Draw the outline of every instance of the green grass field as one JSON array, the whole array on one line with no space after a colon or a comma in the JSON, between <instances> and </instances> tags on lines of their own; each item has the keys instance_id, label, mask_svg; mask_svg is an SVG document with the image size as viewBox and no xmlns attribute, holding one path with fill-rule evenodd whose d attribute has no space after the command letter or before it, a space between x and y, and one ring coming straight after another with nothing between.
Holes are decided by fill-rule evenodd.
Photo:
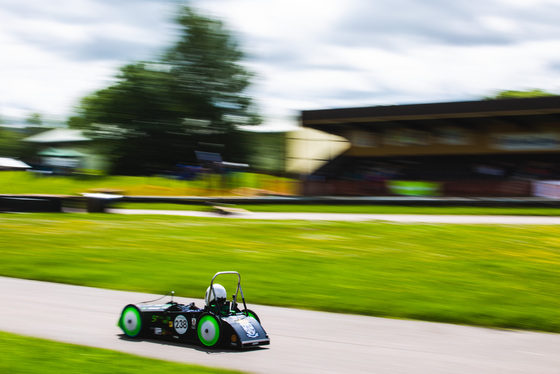
<instances>
[{"instance_id":1,"label":"green grass field","mask_svg":"<svg viewBox=\"0 0 560 374\"><path fill-rule=\"evenodd\" d=\"M254 212L310 212L333 213L378 214L403 214L458 215L511 215L534 216L560 216L560 208L541 208L519 207L515 208L499 207L419 207L397 206L369 205L343 205L287 204L235 204L234 207L248 210ZM114 205L113 208L130 209L173 210L184 210L209 211L211 208L206 205L163 203L153 203L119 202Z\"/></svg>"},{"instance_id":2,"label":"green grass field","mask_svg":"<svg viewBox=\"0 0 560 374\"><path fill-rule=\"evenodd\" d=\"M64 373L87 374L105 374L109 373L120 374L157 373L183 373L188 372L200 374L212 374L241 373L236 371L208 368L196 365L179 364L131 355L108 350L61 343L40 339L0 332L0 373L19 374L55 374Z\"/></svg>"},{"instance_id":3,"label":"green grass field","mask_svg":"<svg viewBox=\"0 0 560 374\"><path fill-rule=\"evenodd\" d=\"M236 270L242 273L247 302L387 317L416 319L486 326L560 332L560 226L456 225L328 222L228 220L165 216L125 216L97 214L4 214L0 217L1 257L0 275L83 285L164 294L173 289L181 296L202 298L212 275L217 271Z\"/></svg>"},{"instance_id":4,"label":"green grass field","mask_svg":"<svg viewBox=\"0 0 560 374\"><path fill-rule=\"evenodd\" d=\"M121 176L63 176L37 175L33 173L0 171L0 194L37 194L78 195L88 191L101 189L117 191L125 195L166 196L212 196L233 195L263 190L276 193L293 193L296 185L294 180L266 175L249 173L238 173L229 179L227 185L222 185L219 176L214 176L192 181L183 181L155 176L145 177Z\"/></svg>"}]
</instances>

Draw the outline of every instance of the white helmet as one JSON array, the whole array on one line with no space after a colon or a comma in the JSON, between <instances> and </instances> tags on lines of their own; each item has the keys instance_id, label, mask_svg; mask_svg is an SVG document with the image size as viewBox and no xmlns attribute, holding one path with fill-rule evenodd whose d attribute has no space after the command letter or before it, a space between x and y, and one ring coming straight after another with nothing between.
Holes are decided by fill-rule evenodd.
<instances>
[{"instance_id":1,"label":"white helmet","mask_svg":"<svg viewBox=\"0 0 560 374\"><path fill-rule=\"evenodd\" d=\"M210 286L207 288L205 298L206 305L210 305L211 302L215 300L215 297L219 302L223 303L225 302L227 298L227 294L226 290L222 285L218 284L214 284L212 287L214 292L210 292Z\"/></svg>"}]
</instances>

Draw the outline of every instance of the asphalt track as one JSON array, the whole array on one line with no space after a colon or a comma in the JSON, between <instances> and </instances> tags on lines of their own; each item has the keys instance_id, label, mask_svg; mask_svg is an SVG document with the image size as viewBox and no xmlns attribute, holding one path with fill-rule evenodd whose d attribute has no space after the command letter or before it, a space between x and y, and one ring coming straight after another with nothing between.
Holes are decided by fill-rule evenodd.
<instances>
[{"instance_id":1,"label":"asphalt track","mask_svg":"<svg viewBox=\"0 0 560 374\"><path fill-rule=\"evenodd\" d=\"M109 349L153 358L240 370L255 373L364 373L497 374L558 374L560 370L560 334L500 330L416 321L396 320L250 305L259 315L272 340L270 346L248 351L233 351L207 350L198 346L169 344L151 340L132 340L124 338L115 323L125 304L154 299L159 295L152 295L0 277L0 287L2 298L0 305L0 330L59 341ZM195 302L202 306L202 300L175 298L180 302Z\"/></svg>"},{"instance_id":2,"label":"asphalt track","mask_svg":"<svg viewBox=\"0 0 560 374\"><path fill-rule=\"evenodd\" d=\"M560 216L505 216L495 215L491 216L463 215L431 215L409 214L367 214L333 213L302 213L280 212L248 212L228 214L218 214L213 212L203 211L163 210L116 209L108 209L107 213L136 215L141 214L170 215L200 217L220 217L234 219L279 220L308 220L339 221L385 221L407 223L438 223L461 224L495 224L518 225L560 225Z\"/></svg>"}]
</instances>

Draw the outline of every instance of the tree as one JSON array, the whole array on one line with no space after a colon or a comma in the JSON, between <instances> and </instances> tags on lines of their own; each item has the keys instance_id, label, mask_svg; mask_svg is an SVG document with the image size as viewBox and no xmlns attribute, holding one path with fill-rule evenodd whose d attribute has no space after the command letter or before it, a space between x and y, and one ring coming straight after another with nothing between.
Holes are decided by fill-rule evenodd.
<instances>
[{"instance_id":1,"label":"tree","mask_svg":"<svg viewBox=\"0 0 560 374\"><path fill-rule=\"evenodd\" d=\"M87 129L87 135L97 140L97 145L103 153L109 155L113 165L113 172L119 174L147 174L149 164L167 164L176 151L174 144L180 143L185 136L180 132L180 121L171 101L167 85L168 73L149 70L145 64L138 63L125 66L117 77L117 83L105 89L100 90L82 100L77 115L69 120L69 127Z\"/></svg>"},{"instance_id":2,"label":"tree","mask_svg":"<svg viewBox=\"0 0 560 374\"><path fill-rule=\"evenodd\" d=\"M12 129L5 127L0 127L0 157L10 157L19 158L21 155L21 139L22 137L17 130Z\"/></svg>"},{"instance_id":3,"label":"tree","mask_svg":"<svg viewBox=\"0 0 560 374\"><path fill-rule=\"evenodd\" d=\"M274 174L283 173L285 167L284 163L286 144L286 132L250 132L247 134L247 142L253 151L250 157L249 162L251 166L261 171Z\"/></svg>"},{"instance_id":4,"label":"tree","mask_svg":"<svg viewBox=\"0 0 560 374\"><path fill-rule=\"evenodd\" d=\"M85 129L112 157L114 174L146 174L156 172L158 168L170 168L177 163L195 163L195 150L210 150L203 147L218 144L224 158L236 162L246 162L248 151L244 145L243 133L237 130L236 125L259 124L259 118L252 107L251 99L243 94L250 84L251 74L240 64L243 54L221 22L198 15L187 7L182 7L176 21L181 31L179 41L166 52L162 58L153 62L132 63L121 68L116 83L109 87L98 91L82 100L76 115L68 120L69 127Z\"/></svg>"},{"instance_id":5,"label":"tree","mask_svg":"<svg viewBox=\"0 0 560 374\"><path fill-rule=\"evenodd\" d=\"M32 134L28 128L22 128L18 126L0 126L0 157L6 157L22 159L32 159L35 152L35 150L32 145L21 141ZM2 118L0 118L0 124L4 123L3 122Z\"/></svg>"},{"instance_id":6,"label":"tree","mask_svg":"<svg viewBox=\"0 0 560 374\"><path fill-rule=\"evenodd\" d=\"M231 126L239 124L258 124L259 119L251 110L251 98L240 94L248 88L252 76L239 62L244 56L237 44L224 27L222 22L199 16L189 8L184 8L177 20L183 31L182 39L169 50L164 59L170 68L180 104L188 107L189 114L195 114L194 119L201 119L207 121L205 132L217 133L230 131Z\"/></svg>"},{"instance_id":7,"label":"tree","mask_svg":"<svg viewBox=\"0 0 560 374\"><path fill-rule=\"evenodd\" d=\"M532 89L534 90L523 91L509 90L505 90L498 93L494 96L487 97L484 99L488 100L515 99L522 98L545 97L554 96L558 96L555 94L549 93L539 89Z\"/></svg>"},{"instance_id":8,"label":"tree","mask_svg":"<svg viewBox=\"0 0 560 374\"><path fill-rule=\"evenodd\" d=\"M31 113L27 119L26 118L26 123L29 125L38 126L42 126L43 123L41 114L34 112L36 113Z\"/></svg>"}]
</instances>

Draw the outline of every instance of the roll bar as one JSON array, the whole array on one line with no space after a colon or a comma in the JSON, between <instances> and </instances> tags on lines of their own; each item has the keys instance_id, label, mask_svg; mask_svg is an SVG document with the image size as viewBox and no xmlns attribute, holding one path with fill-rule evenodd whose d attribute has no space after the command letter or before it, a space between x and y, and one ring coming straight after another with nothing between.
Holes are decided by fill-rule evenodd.
<instances>
[{"instance_id":1,"label":"roll bar","mask_svg":"<svg viewBox=\"0 0 560 374\"><path fill-rule=\"evenodd\" d=\"M219 310L221 310L222 306L220 302L216 296L215 292L213 288L214 281L218 276L226 274L230 274L237 275L238 279L236 291L233 297L231 308L236 308L238 295L240 292L242 300L244 309L247 316L248 316L247 308L243 292L241 286L241 278L240 274L236 271L222 271L224 272L219 272L214 275L211 281L210 286L210 295L209 299L212 299L211 295L213 294L215 300Z\"/></svg>"}]
</instances>

